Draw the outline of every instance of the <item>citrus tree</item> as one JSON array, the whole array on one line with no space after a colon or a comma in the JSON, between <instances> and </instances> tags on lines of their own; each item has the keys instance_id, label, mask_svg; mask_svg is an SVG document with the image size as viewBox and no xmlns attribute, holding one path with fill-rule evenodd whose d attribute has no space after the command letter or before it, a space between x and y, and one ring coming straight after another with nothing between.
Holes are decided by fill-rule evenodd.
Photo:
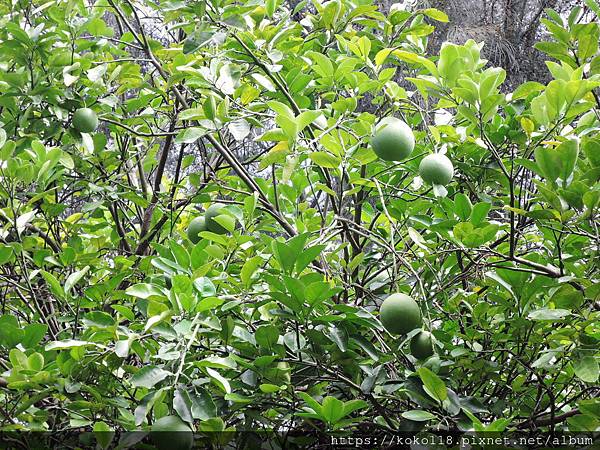
<instances>
[{"instance_id":1,"label":"citrus tree","mask_svg":"<svg viewBox=\"0 0 600 450\"><path fill-rule=\"evenodd\" d=\"M288 3L226 0L146 2L125 0L39 0L0 5L0 312L0 427L4 430L193 430L209 439L242 439L234 430L272 430L309 441L324 435L342 436L357 432L596 430L600 423L597 395L600 292L598 281L598 206L600 199L599 4L589 0L566 17L546 11L547 40L535 46L548 56L551 83L526 82L511 93L504 89L505 70L485 64L481 43L444 44L437 56L428 54L427 43L436 23L448 21L445 13L432 8L407 10L395 5L385 14L368 0ZM106 432L97 438L107 447L113 436ZM180 436L182 448L192 446L192 439ZM154 439L167 449L172 440Z\"/></svg>"}]
</instances>

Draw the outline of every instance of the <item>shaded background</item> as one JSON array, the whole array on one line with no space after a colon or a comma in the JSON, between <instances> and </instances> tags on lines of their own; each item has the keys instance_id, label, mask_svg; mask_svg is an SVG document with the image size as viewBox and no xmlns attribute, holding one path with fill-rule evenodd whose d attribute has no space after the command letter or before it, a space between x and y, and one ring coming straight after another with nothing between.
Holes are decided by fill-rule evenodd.
<instances>
[{"instance_id":1,"label":"shaded background","mask_svg":"<svg viewBox=\"0 0 600 450\"><path fill-rule=\"evenodd\" d=\"M544 27L539 20L545 16L544 9L552 8L565 18L575 6L583 6L584 2L580 0L408 0L401 1L388 0L375 0L385 12L395 3L402 3L412 8L434 7L445 12L449 18L449 23L435 23L436 30L430 37L429 54L436 54L443 41L448 41L460 44L471 38L478 42L485 41L483 55L489 60L491 65L504 68L507 72L507 81L505 87L510 90L527 80L545 82L549 81L550 75L544 63L548 56L533 48L534 43L544 37Z\"/></svg>"}]
</instances>

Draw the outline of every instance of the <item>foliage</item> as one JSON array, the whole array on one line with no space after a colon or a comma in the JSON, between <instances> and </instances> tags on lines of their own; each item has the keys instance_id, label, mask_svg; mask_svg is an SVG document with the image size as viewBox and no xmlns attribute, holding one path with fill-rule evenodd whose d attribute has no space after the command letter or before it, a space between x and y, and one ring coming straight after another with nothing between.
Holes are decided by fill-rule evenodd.
<instances>
[{"instance_id":1,"label":"foliage","mask_svg":"<svg viewBox=\"0 0 600 450\"><path fill-rule=\"evenodd\" d=\"M0 219L1 355L0 422L3 429L147 430L161 417L175 414L201 432L229 430L302 430L305 435L396 429L504 430L550 427L592 431L600 425L597 398L599 321L598 246L600 69L598 4L587 1L597 20L585 24L581 7L565 19L549 9L544 23L553 38L535 46L552 58L546 63L554 79L546 85L529 81L508 94L502 91L505 70L485 65L479 43L445 44L438 55L427 55L428 38L447 16L436 9L378 11L368 0L300 3L293 11L279 1L133 2L129 0L37 1L0 7ZM377 317L380 302L393 291L409 294L419 303L437 355L422 362L411 356L409 342L419 329L399 338L386 333ZM410 158L396 164L377 159L368 143L375 123L394 114L413 127L417 144ZM433 152L445 153L455 166L454 178L445 188L428 186L418 176L419 161ZM186 239L187 224L218 200L226 205L225 235L202 230L197 245ZM71 125L72 112L85 106L96 111L101 125L94 133L78 133ZM255 153L243 159L240 150L248 144Z\"/></svg>"}]
</instances>

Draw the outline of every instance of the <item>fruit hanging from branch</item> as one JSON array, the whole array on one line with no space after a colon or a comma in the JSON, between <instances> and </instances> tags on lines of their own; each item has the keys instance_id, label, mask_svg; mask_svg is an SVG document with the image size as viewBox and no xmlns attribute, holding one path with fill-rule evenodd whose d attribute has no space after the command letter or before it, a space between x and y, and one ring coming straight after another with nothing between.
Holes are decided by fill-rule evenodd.
<instances>
[{"instance_id":1,"label":"fruit hanging from branch","mask_svg":"<svg viewBox=\"0 0 600 450\"><path fill-rule=\"evenodd\" d=\"M76 110L73 116L72 124L75 129L81 133L90 133L96 130L98 123L98 119L96 113L92 109L88 108L81 108Z\"/></svg>"},{"instance_id":2,"label":"fruit hanging from branch","mask_svg":"<svg viewBox=\"0 0 600 450\"><path fill-rule=\"evenodd\" d=\"M395 293L386 298L380 307L380 319L385 328L392 334L406 334L413 330L422 326L422 320L421 311L418 305L413 298L405 294L399 293Z\"/></svg>"},{"instance_id":3,"label":"fruit hanging from branch","mask_svg":"<svg viewBox=\"0 0 600 450\"><path fill-rule=\"evenodd\" d=\"M187 235L191 242L195 244L201 240L200 232L207 230L206 221L204 216L200 216L193 219L188 226L187 231Z\"/></svg>"},{"instance_id":4,"label":"fruit hanging from branch","mask_svg":"<svg viewBox=\"0 0 600 450\"><path fill-rule=\"evenodd\" d=\"M412 130L406 123L399 119L394 117L386 117L377 124L375 132L371 140L371 146L379 158L388 161L402 161L410 156L415 146L415 139Z\"/></svg>"},{"instance_id":5,"label":"fruit hanging from branch","mask_svg":"<svg viewBox=\"0 0 600 450\"><path fill-rule=\"evenodd\" d=\"M432 337L430 332L424 330L415 335L411 340L410 345L410 349L411 353L415 358L420 359L426 359L434 354L433 343Z\"/></svg>"},{"instance_id":6,"label":"fruit hanging from branch","mask_svg":"<svg viewBox=\"0 0 600 450\"><path fill-rule=\"evenodd\" d=\"M434 185L446 186L451 181L453 177L454 168L452 163L449 158L442 154L436 153L435 154L431 154L423 158L419 166L419 174L423 180L427 183Z\"/></svg>"}]
</instances>

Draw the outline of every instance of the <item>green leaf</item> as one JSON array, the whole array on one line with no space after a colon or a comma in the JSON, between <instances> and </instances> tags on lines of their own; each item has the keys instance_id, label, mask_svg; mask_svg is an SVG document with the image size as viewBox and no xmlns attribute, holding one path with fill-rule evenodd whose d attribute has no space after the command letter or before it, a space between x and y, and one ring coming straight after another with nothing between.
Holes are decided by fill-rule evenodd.
<instances>
[{"instance_id":1,"label":"green leaf","mask_svg":"<svg viewBox=\"0 0 600 450\"><path fill-rule=\"evenodd\" d=\"M99 446L103 449L107 449L110 445L114 437L115 433L109 425L102 421L94 423L93 428L94 435Z\"/></svg>"},{"instance_id":2,"label":"green leaf","mask_svg":"<svg viewBox=\"0 0 600 450\"><path fill-rule=\"evenodd\" d=\"M14 347L18 344L23 340L25 335L24 331L20 328L16 317L9 315L2 315L0 318L0 343L6 347L10 348ZM27 346L24 347L28 348Z\"/></svg>"},{"instance_id":3,"label":"green leaf","mask_svg":"<svg viewBox=\"0 0 600 450\"><path fill-rule=\"evenodd\" d=\"M423 237L418 231L411 227L408 227L407 231L409 236L414 243L419 247L427 252L429 252L429 248L427 247L425 239Z\"/></svg>"},{"instance_id":4,"label":"green leaf","mask_svg":"<svg viewBox=\"0 0 600 450\"><path fill-rule=\"evenodd\" d=\"M146 283L141 283L131 286L126 289L125 293L131 296L139 298L146 299L153 296L164 296L163 292L159 287L152 284Z\"/></svg>"},{"instance_id":5,"label":"green leaf","mask_svg":"<svg viewBox=\"0 0 600 450\"><path fill-rule=\"evenodd\" d=\"M268 348L272 348L277 342L280 335L277 327L273 325L262 325L256 329L255 333L255 337L257 344L263 347Z\"/></svg>"},{"instance_id":6,"label":"green leaf","mask_svg":"<svg viewBox=\"0 0 600 450\"><path fill-rule=\"evenodd\" d=\"M170 372L153 365L147 365L140 369L131 377L130 381L133 387L144 387L149 389L153 387L158 383L168 377L174 375Z\"/></svg>"},{"instance_id":7,"label":"green leaf","mask_svg":"<svg viewBox=\"0 0 600 450\"><path fill-rule=\"evenodd\" d=\"M210 356L194 363L198 367L205 367L222 368L220 369L226 368L235 369L237 366L236 361L228 357Z\"/></svg>"},{"instance_id":8,"label":"green leaf","mask_svg":"<svg viewBox=\"0 0 600 450\"><path fill-rule=\"evenodd\" d=\"M242 282L246 287L250 286L252 276L257 270L264 261L262 257L258 256L255 256L247 260L245 263L244 263L240 272L240 278Z\"/></svg>"},{"instance_id":9,"label":"green leaf","mask_svg":"<svg viewBox=\"0 0 600 450\"><path fill-rule=\"evenodd\" d=\"M183 48L182 50L184 54L189 54L194 52L198 50L202 47L209 43L212 39L214 35L214 31L207 30L203 31L197 30L189 35L184 42Z\"/></svg>"},{"instance_id":10,"label":"green leaf","mask_svg":"<svg viewBox=\"0 0 600 450\"><path fill-rule=\"evenodd\" d=\"M322 417L330 424L334 424L344 417L344 403L340 400L332 396L328 396L323 399L321 413Z\"/></svg>"},{"instance_id":11,"label":"green leaf","mask_svg":"<svg viewBox=\"0 0 600 450\"><path fill-rule=\"evenodd\" d=\"M488 432L503 432L510 423L510 419L506 418L499 418L501 419L497 419L490 424L485 427L485 431Z\"/></svg>"},{"instance_id":12,"label":"green leaf","mask_svg":"<svg viewBox=\"0 0 600 450\"><path fill-rule=\"evenodd\" d=\"M298 394L297 395L302 398L313 411L319 415L321 415L322 408L320 404L308 394L305 392L300 391L296 393Z\"/></svg>"},{"instance_id":13,"label":"green leaf","mask_svg":"<svg viewBox=\"0 0 600 450\"><path fill-rule=\"evenodd\" d=\"M449 21L447 14L437 9L433 8L428 8L421 11L423 14L439 22L441 22L445 23Z\"/></svg>"},{"instance_id":14,"label":"green leaf","mask_svg":"<svg viewBox=\"0 0 600 450\"><path fill-rule=\"evenodd\" d=\"M570 311L563 309L551 309L544 308L532 311L527 315L530 320L544 321L546 320L553 321L561 320L570 315Z\"/></svg>"},{"instance_id":15,"label":"green leaf","mask_svg":"<svg viewBox=\"0 0 600 450\"><path fill-rule=\"evenodd\" d=\"M314 122L318 117L322 115L322 112L319 110L308 110L310 111L305 111L300 114L296 119L296 124L298 132L300 132L305 128Z\"/></svg>"},{"instance_id":16,"label":"green leaf","mask_svg":"<svg viewBox=\"0 0 600 450\"><path fill-rule=\"evenodd\" d=\"M191 411L194 419L207 420L211 418L216 417L216 407L208 391L202 388L196 388L196 390L194 393L190 393L190 397L192 404Z\"/></svg>"},{"instance_id":17,"label":"green leaf","mask_svg":"<svg viewBox=\"0 0 600 450\"><path fill-rule=\"evenodd\" d=\"M574 371L577 377L581 380L587 383L594 383L598 380L599 372L599 365L594 356L589 355L578 358L573 364Z\"/></svg>"},{"instance_id":18,"label":"green leaf","mask_svg":"<svg viewBox=\"0 0 600 450\"><path fill-rule=\"evenodd\" d=\"M193 285L196 290L203 298L215 296L216 294L216 288L211 279L207 277L199 277L194 280Z\"/></svg>"},{"instance_id":19,"label":"green leaf","mask_svg":"<svg viewBox=\"0 0 600 450\"><path fill-rule=\"evenodd\" d=\"M462 193L455 194L454 203L454 211L461 221L468 221L472 211L472 205L470 199L466 195Z\"/></svg>"},{"instance_id":20,"label":"green leaf","mask_svg":"<svg viewBox=\"0 0 600 450\"><path fill-rule=\"evenodd\" d=\"M187 144L196 142L199 139L208 134L208 130L204 128L200 127L189 127L178 133L175 139L175 143L179 144L183 144L183 143Z\"/></svg>"},{"instance_id":21,"label":"green leaf","mask_svg":"<svg viewBox=\"0 0 600 450\"><path fill-rule=\"evenodd\" d=\"M113 326L115 323L114 319L108 314L102 311L93 311L84 315L84 322L87 326L108 327Z\"/></svg>"},{"instance_id":22,"label":"green leaf","mask_svg":"<svg viewBox=\"0 0 600 450\"><path fill-rule=\"evenodd\" d=\"M211 378L216 385L220 388L227 394L231 394L231 387L229 381L218 372L212 368L206 367L205 369L207 373Z\"/></svg>"},{"instance_id":23,"label":"green leaf","mask_svg":"<svg viewBox=\"0 0 600 450\"><path fill-rule=\"evenodd\" d=\"M384 48L377 53L374 60L377 66L381 66L392 52L394 48Z\"/></svg>"},{"instance_id":24,"label":"green leaf","mask_svg":"<svg viewBox=\"0 0 600 450\"><path fill-rule=\"evenodd\" d=\"M358 399L355 399L344 402L344 407L343 409L344 417L348 416L348 415L357 410L362 409L363 409L369 406L368 402Z\"/></svg>"},{"instance_id":25,"label":"green leaf","mask_svg":"<svg viewBox=\"0 0 600 450\"><path fill-rule=\"evenodd\" d=\"M277 385L265 383L259 385L259 388L262 392L267 393L274 393L279 391L280 387Z\"/></svg>"},{"instance_id":26,"label":"green leaf","mask_svg":"<svg viewBox=\"0 0 600 450\"><path fill-rule=\"evenodd\" d=\"M592 166L596 167L600 167L600 137L587 137L582 140L582 150L586 157L589 161Z\"/></svg>"},{"instance_id":27,"label":"green leaf","mask_svg":"<svg viewBox=\"0 0 600 450\"><path fill-rule=\"evenodd\" d=\"M197 305L195 309L196 312L201 312L214 310L216 308L220 306L224 303L223 299L216 297L208 297L201 300Z\"/></svg>"},{"instance_id":28,"label":"green leaf","mask_svg":"<svg viewBox=\"0 0 600 450\"><path fill-rule=\"evenodd\" d=\"M298 254L291 248L285 243L275 240L271 243L273 254L276 258L282 268L286 273L290 273L295 263Z\"/></svg>"},{"instance_id":29,"label":"green leaf","mask_svg":"<svg viewBox=\"0 0 600 450\"><path fill-rule=\"evenodd\" d=\"M445 383L434 373L426 367L422 367L417 370L417 372L423 383L424 390L426 391L428 395L441 403L447 398L447 389Z\"/></svg>"},{"instance_id":30,"label":"green leaf","mask_svg":"<svg viewBox=\"0 0 600 450\"><path fill-rule=\"evenodd\" d=\"M178 118L180 120L190 120L188 121L195 120L205 119L205 114L203 108L191 108L183 111L179 113Z\"/></svg>"},{"instance_id":31,"label":"green leaf","mask_svg":"<svg viewBox=\"0 0 600 450\"><path fill-rule=\"evenodd\" d=\"M329 331L328 336L331 341L335 343L341 352L346 352L348 343L348 334L343 328L332 326Z\"/></svg>"},{"instance_id":32,"label":"green leaf","mask_svg":"<svg viewBox=\"0 0 600 450\"><path fill-rule=\"evenodd\" d=\"M10 261L13 255L13 250L11 246L5 245L1 245L0 248L0 265L2 265Z\"/></svg>"},{"instance_id":33,"label":"green leaf","mask_svg":"<svg viewBox=\"0 0 600 450\"><path fill-rule=\"evenodd\" d=\"M80 340L70 339L65 339L65 340L49 342L45 347L46 351L67 349L69 348L80 347L89 345L100 346L99 344L92 342Z\"/></svg>"},{"instance_id":34,"label":"green leaf","mask_svg":"<svg viewBox=\"0 0 600 450\"><path fill-rule=\"evenodd\" d=\"M65 293L67 293L73 288L71 287L75 286L88 271L90 267L88 266L87 266L82 269L71 274L70 274L65 283L64 289Z\"/></svg>"},{"instance_id":35,"label":"green leaf","mask_svg":"<svg viewBox=\"0 0 600 450\"><path fill-rule=\"evenodd\" d=\"M295 263L295 268L297 273L301 273L306 267L318 257L326 246L321 244L309 247L302 251L302 252L298 257Z\"/></svg>"},{"instance_id":36,"label":"green leaf","mask_svg":"<svg viewBox=\"0 0 600 450\"><path fill-rule=\"evenodd\" d=\"M276 0L266 0L265 4L265 8L267 16L270 18L272 18L275 11L276 10L277 2Z\"/></svg>"},{"instance_id":37,"label":"green leaf","mask_svg":"<svg viewBox=\"0 0 600 450\"><path fill-rule=\"evenodd\" d=\"M338 157L326 152L320 151L316 151L318 152L313 152L309 154L309 158L316 164L321 167L335 169L339 167L341 163L341 159Z\"/></svg>"},{"instance_id":38,"label":"green leaf","mask_svg":"<svg viewBox=\"0 0 600 450\"><path fill-rule=\"evenodd\" d=\"M40 272L42 276L48 284L50 288L51 292L59 298L64 299L65 297L65 293L60 283L55 276L45 270L41 270Z\"/></svg>"},{"instance_id":39,"label":"green leaf","mask_svg":"<svg viewBox=\"0 0 600 450\"><path fill-rule=\"evenodd\" d=\"M600 418L600 399L595 398L597 399L582 400L577 403L581 412L585 414L595 416L596 418Z\"/></svg>"},{"instance_id":40,"label":"green leaf","mask_svg":"<svg viewBox=\"0 0 600 450\"><path fill-rule=\"evenodd\" d=\"M491 203L484 202L480 202L474 205L470 216L469 221L476 227L480 226L482 222L486 219L489 212L492 206Z\"/></svg>"},{"instance_id":41,"label":"green leaf","mask_svg":"<svg viewBox=\"0 0 600 450\"><path fill-rule=\"evenodd\" d=\"M567 419L568 426L570 432L595 432L600 424L600 420L588 415L582 414L577 414Z\"/></svg>"},{"instance_id":42,"label":"green leaf","mask_svg":"<svg viewBox=\"0 0 600 450\"><path fill-rule=\"evenodd\" d=\"M22 345L27 349L35 347L42 339L45 335L48 329L48 325L39 323L35 323L26 326L23 331L24 333L23 339L21 341ZM1 324L0 328L2 328Z\"/></svg>"},{"instance_id":43,"label":"green leaf","mask_svg":"<svg viewBox=\"0 0 600 450\"><path fill-rule=\"evenodd\" d=\"M159 314L149 317L144 327L144 333L148 332L150 330L154 327L168 318L172 315L172 311L167 309L168 310L163 311Z\"/></svg>"},{"instance_id":44,"label":"green leaf","mask_svg":"<svg viewBox=\"0 0 600 450\"><path fill-rule=\"evenodd\" d=\"M545 87L544 85L538 82L528 81L518 86L511 96L512 100L516 100L528 97L532 93L543 91Z\"/></svg>"},{"instance_id":45,"label":"green leaf","mask_svg":"<svg viewBox=\"0 0 600 450\"><path fill-rule=\"evenodd\" d=\"M192 415L192 401L188 392L188 391L180 387L180 388L175 389L173 396L173 408L177 413L182 420L188 423L193 424L194 419Z\"/></svg>"},{"instance_id":46,"label":"green leaf","mask_svg":"<svg viewBox=\"0 0 600 450\"><path fill-rule=\"evenodd\" d=\"M420 410L412 410L401 413L402 417L409 420L419 422L430 421L428 420L436 419L434 415L426 411Z\"/></svg>"}]
</instances>

